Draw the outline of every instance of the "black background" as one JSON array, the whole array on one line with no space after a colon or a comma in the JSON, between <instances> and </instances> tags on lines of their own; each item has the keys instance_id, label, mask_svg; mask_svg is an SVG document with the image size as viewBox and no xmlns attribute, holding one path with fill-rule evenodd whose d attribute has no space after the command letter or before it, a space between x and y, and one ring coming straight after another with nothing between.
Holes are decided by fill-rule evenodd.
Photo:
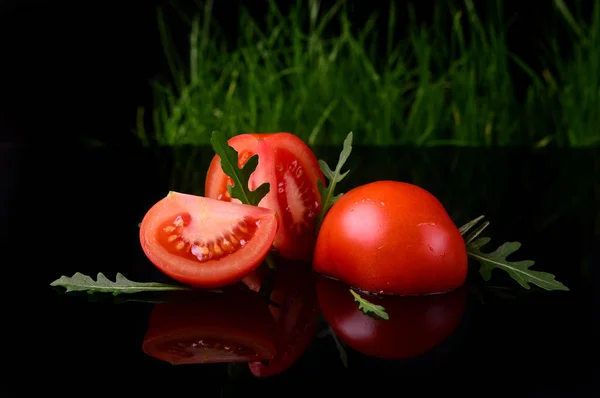
<instances>
[{"instance_id":1,"label":"black background","mask_svg":"<svg viewBox=\"0 0 600 398\"><path fill-rule=\"evenodd\" d=\"M118 149L84 149L76 145L91 137L118 147L138 146L133 131L137 106L151 106L150 78L167 73L156 27L155 7L166 1L58 2L25 0L0 3L0 136L3 142L26 142L38 148L11 149L5 144L0 150L2 218L1 241L5 304L8 320L2 324L8 336L4 359L10 370L4 387L11 397L43 391L75 396L123 392L187 392L217 397L223 387L237 386L239 394L284 395L305 392L319 396L326 390L351 396L361 387L413 396L430 391L483 396L507 394L514 396L591 396L597 377L597 325L600 200L598 152L588 151L504 151L460 150L458 170L455 152L443 149L408 154L405 150L357 148L352 156L352 173L342 190L376 179L389 178L419 183L440 198L458 224L483 213L492 221L493 242L523 241L522 258L536 258L539 268L553 273L573 290L567 294L528 296L515 302L489 299L485 306L472 296L463 326L442 350L420 362L384 364L355 354L352 370L342 370L332 340L317 341L292 372L275 380L232 382L223 366L173 367L146 358L139 350L151 306L93 304L56 293L47 285L62 274L105 272L108 276L120 271L137 280L154 280L160 277L144 257L137 240L137 224L149 207L171 189L202 193L203 177L187 185L171 178L174 153ZM534 33L554 23L550 6L526 1L506 1L507 14L519 14L510 38L513 49L530 54L540 45ZM233 41L236 37L235 6L239 1L216 1L215 13ZM358 24L375 2L356 2L353 15ZM206 151L194 160L197 170L206 170L211 154ZM338 149L318 155L334 163ZM422 1L418 7L426 12L432 1ZM266 2L257 1L254 10L258 15ZM497 283L511 286L512 280L500 278ZM180 34L181 47L185 46L185 34Z\"/></svg>"}]
</instances>

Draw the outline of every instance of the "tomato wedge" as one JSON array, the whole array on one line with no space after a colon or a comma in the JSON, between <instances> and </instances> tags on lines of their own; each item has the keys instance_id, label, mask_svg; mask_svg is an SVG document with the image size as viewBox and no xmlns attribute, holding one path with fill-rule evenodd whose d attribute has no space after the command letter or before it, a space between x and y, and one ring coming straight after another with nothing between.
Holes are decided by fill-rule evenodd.
<instances>
[{"instance_id":1,"label":"tomato wedge","mask_svg":"<svg viewBox=\"0 0 600 398\"><path fill-rule=\"evenodd\" d=\"M176 280L192 286L204 288L214 288L233 284L258 267L269 251L277 230L277 220L273 210L235 203L230 203L193 195L173 192L155 204L146 214L140 226L140 240L143 251L152 263L163 273Z\"/></svg>"},{"instance_id":2,"label":"tomato wedge","mask_svg":"<svg viewBox=\"0 0 600 398\"><path fill-rule=\"evenodd\" d=\"M286 262L286 264L279 264L276 271L273 290L270 296L271 301L279 304L279 308L271 304L269 307L276 322L276 343L277 355L267 363L256 361L249 363L250 371L257 377L264 378L279 374L287 370L299 359L309 346L317 330L318 307L316 295L314 275L310 269L303 264Z\"/></svg>"},{"instance_id":3,"label":"tomato wedge","mask_svg":"<svg viewBox=\"0 0 600 398\"><path fill-rule=\"evenodd\" d=\"M290 133L274 133L272 134L242 134L229 139L229 145L238 152L238 166L243 166L252 155L258 154L259 158L258 166L249 181L249 188L254 189L265 181L270 184L270 192L260 201L259 206L274 210L277 215L279 228L273 244L283 258L294 260L310 260L315 246L315 218L321 207L321 200L316 181L321 180L325 185L325 180L315 155L301 139ZM227 184L233 185L232 181L221 169L220 158L216 155L210 164L206 179L205 196L224 201L232 201L227 191Z\"/></svg>"},{"instance_id":4,"label":"tomato wedge","mask_svg":"<svg viewBox=\"0 0 600 398\"><path fill-rule=\"evenodd\" d=\"M383 306L390 317L388 321L374 319L362 312L348 290L348 286L341 282L324 277L320 277L317 282L317 292L319 304L323 315L336 335L350 347L363 354L386 359L408 359L421 355L437 346L450 336L460 323L466 306L467 289L460 289L447 293L436 295L403 297L399 296L379 296L371 295L365 296L371 303Z\"/></svg>"},{"instance_id":5,"label":"tomato wedge","mask_svg":"<svg viewBox=\"0 0 600 398\"><path fill-rule=\"evenodd\" d=\"M188 364L258 361L272 359L276 353L275 340L275 324L262 298L251 292L228 292L221 294L216 294L201 300L158 304L154 306L142 347L143 351L149 356L175 365Z\"/></svg>"}]
</instances>

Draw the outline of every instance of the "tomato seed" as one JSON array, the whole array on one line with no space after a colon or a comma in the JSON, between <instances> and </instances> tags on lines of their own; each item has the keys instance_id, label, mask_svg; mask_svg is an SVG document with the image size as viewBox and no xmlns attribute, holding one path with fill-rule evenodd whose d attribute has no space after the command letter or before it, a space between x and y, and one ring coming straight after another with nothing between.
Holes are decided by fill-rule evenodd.
<instances>
[{"instance_id":1,"label":"tomato seed","mask_svg":"<svg viewBox=\"0 0 600 398\"><path fill-rule=\"evenodd\" d=\"M215 254L219 255L222 254L222 250L220 246L216 243L215 242L213 250Z\"/></svg>"},{"instance_id":2,"label":"tomato seed","mask_svg":"<svg viewBox=\"0 0 600 398\"><path fill-rule=\"evenodd\" d=\"M177 238L178 240L178 235L170 235L167 239L168 242L172 242L176 240Z\"/></svg>"}]
</instances>

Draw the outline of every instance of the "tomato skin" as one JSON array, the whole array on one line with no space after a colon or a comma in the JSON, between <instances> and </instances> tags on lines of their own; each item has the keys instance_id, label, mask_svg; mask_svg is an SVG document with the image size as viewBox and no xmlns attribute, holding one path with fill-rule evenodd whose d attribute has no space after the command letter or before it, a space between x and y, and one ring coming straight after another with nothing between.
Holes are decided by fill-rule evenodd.
<instances>
[{"instance_id":1,"label":"tomato skin","mask_svg":"<svg viewBox=\"0 0 600 398\"><path fill-rule=\"evenodd\" d=\"M275 341L275 324L262 298L249 291L228 291L221 294L211 294L202 299L184 302L176 302L156 304L153 308L148 327L142 346L143 351L150 356L174 365L208 363L261 361L273 358L276 352ZM198 347L197 342L212 340L220 341L219 347ZM239 350L230 349L237 346Z\"/></svg>"},{"instance_id":2,"label":"tomato skin","mask_svg":"<svg viewBox=\"0 0 600 398\"><path fill-rule=\"evenodd\" d=\"M467 254L463 238L441 203L432 194L415 185L393 181L378 181L354 188L341 197L332 207L327 214L318 235L313 261L313 266L316 271L366 291L382 294L415 295L440 293L456 289L464 284L467 273Z\"/></svg>"},{"instance_id":3,"label":"tomato skin","mask_svg":"<svg viewBox=\"0 0 600 398\"><path fill-rule=\"evenodd\" d=\"M321 207L321 200L317 185L318 180L326 183L314 153L302 140L293 134L282 132L270 134L242 134L231 138L228 142L238 153L238 165L243 166L249 157L257 153L259 157L258 166L249 181L249 188L253 189L265 182L270 183L270 191L259 204L260 207L268 208L276 211L279 227L273 245L282 258L309 261L312 257L315 242L314 220ZM220 158L216 154L210 163L205 186L205 196L221 200L230 201L226 188L228 179L220 167ZM302 187L293 186L287 190L280 184L289 183L291 173L302 179ZM286 167L281 168L282 164L295 161L302 174L296 174L296 169L289 171ZM302 226L301 231L297 230L298 225ZM298 208L305 206L304 211Z\"/></svg>"},{"instance_id":4,"label":"tomato skin","mask_svg":"<svg viewBox=\"0 0 600 398\"><path fill-rule=\"evenodd\" d=\"M261 378L271 377L287 370L299 359L309 346L317 330L317 320L319 312L316 295L314 273L302 263L287 262L283 264L280 262L274 276L275 277L273 290L270 296L271 301L279 304L279 308L273 305L268 306L276 323L276 341L277 355L266 364L257 361L249 363L250 369L254 376Z\"/></svg>"},{"instance_id":5,"label":"tomato skin","mask_svg":"<svg viewBox=\"0 0 600 398\"><path fill-rule=\"evenodd\" d=\"M272 210L242 204L228 203L198 196L172 192L156 203L145 215L140 227L140 241L142 249L150 261L164 274L182 283L199 288L218 288L236 283L259 266L268 254L277 230L277 218ZM200 262L190 257L191 242L181 253L175 253L167 248L161 238L164 234L164 225L179 214L187 214L191 220L190 229L195 228L217 236L230 233L226 227L247 217L257 221L254 234L245 245L222 257Z\"/></svg>"},{"instance_id":6,"label":"tomato skin","mask_svg":"<svg viewBox=\"0 0 600 398\"><path fill-rule=\"evenodd\" d=\"M450 336L460 323L466 306L467 289L461 288L448 293L437 295L404 297L392 296L361 295L374 304L383 306L389 316L389 320L374 319L362 312L345 284L322 276L317 282L317 293L321 310L323 315L336 335L350 347L363 354L385 359L407 359L416 357L434 348Z\"/></svg>"}]
</instances>

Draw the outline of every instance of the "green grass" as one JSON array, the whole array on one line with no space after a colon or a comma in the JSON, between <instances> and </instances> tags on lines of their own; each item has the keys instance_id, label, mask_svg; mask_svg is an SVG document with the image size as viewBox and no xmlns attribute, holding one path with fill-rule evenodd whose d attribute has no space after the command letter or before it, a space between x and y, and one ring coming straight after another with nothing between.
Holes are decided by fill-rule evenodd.
<instances>
[{"instance_id":1,"label":"green grass","mask_svg":"<svg viewBox=\"0 0 600 398\"><path fill-rule=\"evenodd\" d=\"M426 26L418 23L412 9L393 5L384 18L373 15L358 32L351 24L343 0L328 9L320 8L320 0L309 0L292 7L285 15L271 1L265 28L243 10L239 22L241 33L236 46L228 46L212 18L212 1L208 0L190 25L189 50L183 57L175 53L161 12L158 21L171 73L168 85L157 79L154 83L155 100L151 123L144 123L145 110L140 109L137 133L143 142L171 145L208 143L212 130L220 130L229 135L247 132L292 131L310 144L340 144L349 131L354 131L357 144L389 145L402 144L422 146L448 145L469 146L594 146L600 143L600 4L596 3L591 21L575 18L560 0L555 0L555 9L572 33L573 54L563 57L557 41L548 41L553 53L546 57L547 68L535 72L508 48L506 38L507 25L502 17L500 0L490 13L495 19L484 24L473 8L473 0L452 3L440 2L433 15L434 23ZM530 83L525 98L517 96L510 70L514 62L529 76ZM397 12L408 12L411 20L407 37L398 37ZM385 57L376 54L382 38L386 39Z\"/></svg>"}]
</instances>

